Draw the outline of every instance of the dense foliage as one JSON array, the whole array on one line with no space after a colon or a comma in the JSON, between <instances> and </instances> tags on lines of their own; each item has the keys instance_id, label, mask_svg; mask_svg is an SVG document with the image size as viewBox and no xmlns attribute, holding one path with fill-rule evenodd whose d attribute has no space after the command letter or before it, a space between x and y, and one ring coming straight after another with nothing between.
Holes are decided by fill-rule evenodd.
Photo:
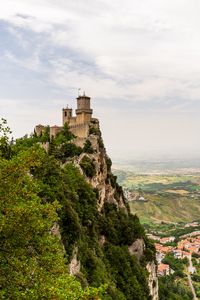
<instances>
[{"instance_id":1,"label":"dense foliage","mask_svg":"<svg viewBox=\"0 0 200 300\"><path fill-rule=\"evenodd\" d=\"M130 245L138 238L144 237L144 231L139 222L138 216L134 215L128 215L122 210L118 210L115 204L106 203L105 202L102 219L103 217L102 226L102 233L106 236L108 241L113 244L116 245Z\"/></svg>"},{"instance_id":2,"label":"dense foliage","mask_svg":"<svg viewBox=\"0 0 200 300\"><path fill-rule=\"evenodd\" d=\"M73 142L73 140L75 137L69 130L67 123L66 122L62 130L58 133L56 137L51 137L49 145L49 154L52 155L58 160L62 163L65 163L68 159L81 154L83 152L82 151L81 147L76 146Z\"/></svg>"},{"instance_id":3,"label":"dense foliage","mask_svg":"<svg viewBox=\"0 0 200 300\"><path fill-rule=\"evenodd\" d=\"M83 152L86 153L93 154L94 152L94 150L93 150L91 142L87 139L85 143L84 142Z\"/></svg>"},{"instance_id":4,"label":"dense foliage","mask_svg":"<svg viewBox=\"0 0 200 300\"><path fill-rule=\"evenodd\" d=\"M6 120L2 118L0 124L0 157L9 158L10 158L11 154L11 147L9 143L9 140L8 135L11 134L10 128L7 125L7 124Z\"/></svg>"},{"instance_id":5,"label":"dense foliage","mask_svg":"<svg viewBox=\"0 0 200 300\"><path fill-rule=\"evenodd\" d=\"M66 264L62 247L57 236L50 234L51 229L58 218L57 212L62 208L56 199L51 203L44 201L38 196L42 187L39 183L30 176L30 170L40 167L42 159L45 155L43 150L36 147L29 150L31 151L22 152L10 160L0 159L0 231L1 235L0 244L0 263L1 267L0 280L0 298L5 299L87 299L95 291L83 290L78 282L72 277L68 275Z\"/></svg>"},{"instance_id":6,"label":"dense foliage","mask_svg":"<svg viewBox=\"0 0 200 300\"><path fill-rule=\"evenodd\" d=\"M97 206L97 195L76 168L70 163L61 169L53 156L46 156L41 166L33 171L34 176L40 183L43 187L42 193L40 192L41 197L51 202L56 198L62 206L60 213L60 225L63 243L67 252L70 257L72 257L75 244L79 250L78 258L80 259L82 267L82 277L79 278L84 285L86 280L91 285L97 287L102 284L108 283L109 287L107 294L104 299L148 299L148 289L145 283L147 274L134 258L130 256L126 247L139 237L143 236L144 232L136 216L128 215L122 210L117 211L116 206L111 204L106 204L101 214L98 213ZM104 248L100 247L99 240L100 236L106 236L107 242ZM115 274L121 273L121 269L117 270L120 267L124 270L120 277L124 278L122 285L122 279ZM121 265L116 262L119 260L117 249L120 251ZM111 258L116 260L115 270ZM122 245L124 245L124 249L120 250ZM131 266L127 270L127 264ZM139 291L136 293L136 286ZM125 278L130 278L127 282ZM138 298L134 298L136 294Z\"/></svg>"},{"instance_id":7,"label":"dense foliage","mask_svg":"<svg viewBox=\"0 0 200 300\"><path fill-rule=\"evenodd\" d=\"M184 285L179 281L177 279L175 275L172 275L168 276L160 277L159 282L159 300L190 300L194 297L193 296L189 288L186 288L187 285L184 284Z\"/></svg>"},{"instance_id":8,"label":"dense foliage","mask_svg":"<svg viewBox=\"0 0 200 300\"><path fill-rule=\"evenodd\" d=\"M129 254L128 247L138 238L145 238L144 230L141 226L137 217L130 214L129 210L117 209L115 205L106 203L101 213L97 212L98 194L85 180L78 170L69 159L83 151L73 144L73 137L66 127L55 139L51 140L48 154L40 145L42 137L33 136L20 139L12 146L5 140L11 154L9 158L5 157L5 153L1 152L0 166L1 170L0 177L0 232L1 236L0 247L0 259L1 269L0 278L1 298L17 300L26 299L92 299L97 295L101 295L101 299L108 300L142 300L149 299L149 292L147 284L147 273L144 267L135 257ZM81 269L77 279L68 275L67 264L73 256L75 249L78 249L78 259L81 263ZM86 154L81 161L81 166L86 176L91 177L95 175L93 163ZM56 235L51 233L54 224L59 224L59 231ZM146 242L146 251L154 252L153 247ZM107 285L107 293L101 293L101 287ZM46 130L45 143L48 139L48 131ZM90 150L91 145L87 143L85 147ZM118 193L120 193L120 189L117 185ZM107 164L111 166L109 159ZM141 260L145 262L145 256ZM100 241L104 239L104 244Z\"/></svg>"},{"instance_id":9,"label":"dense foliage","mask_svg":"<svg viewBox=\"0 0 200 300\"><path fill-rule=\"evenodd\" d=\"M91 178L96 174L94 162L87 156L85 155L81 160L80 165L84 173L87 177Z\"/></svg>"}]
</instances>

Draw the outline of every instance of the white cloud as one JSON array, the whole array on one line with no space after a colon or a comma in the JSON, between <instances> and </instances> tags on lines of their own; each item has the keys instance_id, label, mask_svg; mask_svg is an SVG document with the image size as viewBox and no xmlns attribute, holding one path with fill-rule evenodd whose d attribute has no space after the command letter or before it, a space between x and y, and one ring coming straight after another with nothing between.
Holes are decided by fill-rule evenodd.
<instances>
[{"instance_id":1,"label":"white cloud","mask_svg":"<svg viewBox=\"0 0 200 300\"><path fill-rule=\"evenodd\" d=\"M128 0L120 1L96 0L92 1L82 0L71 1L67 0L7 0L6 5L0 2L0 19L6 22L8 31L21 47L26 54L25 56L19 54L15 48L15 44L7 46L2 42L1 64L2 59L8 61L11 70L13 66L19 67L19 71L21 75L21 68L40 75L48 86L46 92L51 85L55 92L57 103L64 103L63 93L70 91L67 95L71 95L80 86L100 103L100 99L104 99L105 110L112 112L108 104L110 98L120 112L122 98L138 122L133 126L141 127L140 121L137 117L136 111L145 112L141 119L144 124L149 111L156 116L163 112L180 114L188 112L192 121L194 110L200 110L200 67L199 63L200 57L200 21L199 16L200 2L196 0ZM122 122L131 122L132 118L128 116L122 116ZM152 124L152 131L157 132L159 121ZM145 140L150 142L148 136L155 140L157 137L148 133ZM173 135L172 139L174 144L174 136L170 127L167 131ZM193 131L195 126L189 124L189 130ZM167 133L165 137L166 141L170 141L170 137ZM123 135L123 129L118 129L119 134ZM164 141L160 134L162 130L158 132L160 139ZM175 117L172 123L177 125ZM136 134L133 139L140 139ZM191 144L195 147L194 138ZM181 144L185 144L183 136ZM101 117L106 118L102 111ZM145 139L145 132L141 138ZM114 122L118 119L113 116ZM50 98L53 99L53 91ZM130 141L130 145L134 144Z\"/></svg>"},{"instance_id":2,"label":"white cloud","mask_svg":"<svg viewBox=\"0 0 200 300\"><path fill-rule=\"evenodd\" d=\"M20 59L11 52L6 52L4 56L0 59L3 60L8 60L8 61L17 65L24 68L34 71L41 71L41 66L39 56L37 52L32 53L30 57L26 59Z\"/></svg>"}]
</instances>

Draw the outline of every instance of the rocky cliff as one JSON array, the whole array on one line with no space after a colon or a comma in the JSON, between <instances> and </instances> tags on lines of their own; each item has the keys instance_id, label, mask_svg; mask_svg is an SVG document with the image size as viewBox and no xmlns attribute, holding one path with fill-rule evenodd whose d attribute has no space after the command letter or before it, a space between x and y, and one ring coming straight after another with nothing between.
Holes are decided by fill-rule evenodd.
<instances>
[{"instance_id":1,"label":"rocky cliff","mask_svg":"<svg viewBox=\"0 0 200 300\"><path fill-rule=\"evenodd\" d=\"M75 159L75 163L79 168L82 174L85 175L86 180L92 185L92 187L98 190L98 207L100 212L105 202L116 204L115 205L119 208L123 209L127 212L127 204L121 187L117 184L116 177L112 174L111 169L112 164L111 159L107 156L100 130L98 120L96 120L92 122L91 121L89 135L85 143L89 146L85 148L85 152L81 153L79 157ZM88 176L84 171L84 160L90 162L94 171L93 176ZM78 139L74 143L80 144Z\"/></svg>"},{"instance_id":2,"label":"rocky cliff","mask_svg":"<svg viewBox=\"0 0 200 300\"><path fill-rule=\"evenodd\" d=\"M152 298L152 300L157 300L159 299L158 292L158 280L157 273L156 271L157 267L154 261L151 261L150 263L149 261L146 267L149 273L148 286L149 284L150 294Z\"/></svg>"},{"instance_id":3,"label":"rocky cliff","mask_svg":"<svg viewBox=\"0 0 200 300\"><path fill-rule=\"evenodd\" d=\"M129 209L128 204L124 196L122 188L118 185L116 176L113 175L111 169L112 164L111 159L107 156L105 148L103 142L100 129L98 120L97 120L90 124L90 132L88 138L85 143L86 147L84 152L74 160L76 165L84 176L88 183L97 191L98 199L97 205L100 215L106 203L112 204L116 206L117 210L122 210L129 217ZM152 259L149 261L145 259L146 268L148 272L148 281L149 293L152 300L158 300L158 280L156 272L156 265L154 260ZM130 255L136 257L139 265L145 256L145 251L147 250L148 244L146 237L145 238L141 237L133 241L133 242L128 248ZM90 165L93 170L93 174L88 176L84 161L85 162ZM101 235L99 242L102 248L107 240L105 235ZM79 265L76 259L76 253L73 258L72 262L76 261L76 265ZM80 141L76 140L76 144L80 144Z\"/></svg>"}]
</instances>

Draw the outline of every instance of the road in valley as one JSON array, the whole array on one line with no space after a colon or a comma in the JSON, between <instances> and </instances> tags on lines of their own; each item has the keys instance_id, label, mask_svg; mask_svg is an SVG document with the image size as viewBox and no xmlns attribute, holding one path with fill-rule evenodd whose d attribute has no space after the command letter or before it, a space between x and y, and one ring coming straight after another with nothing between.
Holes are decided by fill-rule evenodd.
<instances>
[{"instance_id":1,"label":"road in valley","mask_svg":"<svg viewBox=\"0 0 200 300\"><path fill-rule=\"evenodd\" d=\"M191 289L193 296L193 300L198 300L197 295L196 297L196 293L192 282L191 275L191 273L193 269L192 259L190 257L189 259L188 274L187 274L189 285Z\"/></svg>"}]
</instances>

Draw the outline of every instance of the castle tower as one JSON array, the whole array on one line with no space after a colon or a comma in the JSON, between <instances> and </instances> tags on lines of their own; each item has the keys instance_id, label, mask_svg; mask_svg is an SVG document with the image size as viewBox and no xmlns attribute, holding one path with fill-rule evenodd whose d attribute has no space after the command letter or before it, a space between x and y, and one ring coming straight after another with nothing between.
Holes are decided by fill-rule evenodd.
<instances>
[{"instance_id":1,"label":"castle tower","mask_svg":"<svg viewBox=\"0 0 200 300\"><path fill-rule=\"evenodd\" d=\"M87 123L91 121L93 111L90 107L90 97L83 95L84 96L79 96L77 99L77 107L76 111L77 121L78 124L85 123Z\"/></svg>"},{"instance_id":2,"label":"castle tower","mask_svg":"<svg viewBox=\"0 0 200 300\"><path fill-rule=\"evenodd\" d=\"M45 126L44 126L40 124L38 125L36 125L34 131L37 136L39 136L43 134L45 130Z\"/></svg>"},{"instance_id":3,"label":"castle tower","mask_svg":"<svg viewBox=\"0 0 200 300\"><path fill-rule=\"evenodd\" d=\"M63 126L65 123L69 123L71 118L72 118L72 109L67 107L68 108L63 108Z\"/></svg>"}]
</instances>

